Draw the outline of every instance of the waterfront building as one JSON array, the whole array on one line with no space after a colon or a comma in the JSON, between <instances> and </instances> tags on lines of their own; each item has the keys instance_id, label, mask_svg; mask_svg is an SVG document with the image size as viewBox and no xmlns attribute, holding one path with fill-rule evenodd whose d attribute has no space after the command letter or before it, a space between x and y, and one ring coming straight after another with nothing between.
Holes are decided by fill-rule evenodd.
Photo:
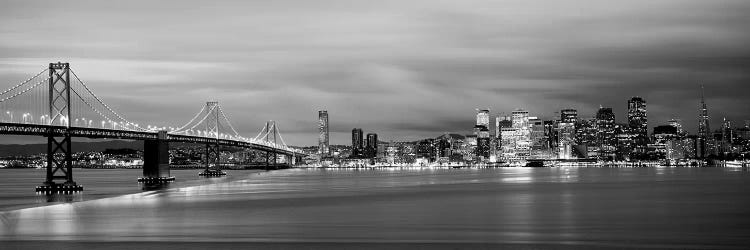
<instances>
[{"instance_id":1,"label":"waterfront building","mask_svg":"<svg viewBox=\"0 0 750 250\"><path fill-rule=\"evenodd\" d=\"M727 118L723 118L722 129L722 141L728 143L733 143L734 139L734 131L731 125L731 121L726 119Z\"/></svg>"},{"instance_id":2,"label":"waterfront building","mask_svg":"<svg viewBox=\"0 0 750 250\"><path fill-rule=\"evenodd\" d=\"M436 152L434 148L434 139L425 139L417 142L416 148L416 152L417 162L425 162L423 163L435 162L437 157Z\"/></svg>"},{"instance_id":3,"label":"waterfront building","mask_svg":"<svg viewBox=\"0 0 750 250\"><path fill-rule=\"evenodd\" d=\"M683 149L683 157L686 159L696 159L698 156L698 148L697 143L698 145L698 139L697 135L688 135L681 139L684 141L682 151Z\"/></svg>"},{"instance_id":4,"label":"waterfront building","mask_svg":"<svg viewBox=\"0 0 750 250\"><path fill-rule=\"evenodd\" d=\"M731 125L731 121L723 118L721 130L720 129L721 136L717 139L718 149L719 150L718 155L723 155L731 153L735 153L732 146L733 146L735 139L735 135L734 130Z\"/></svg>"},{"instance_id":5,"label":"waterfront building","mask_svg":"<svg viewBox=\"0 0 750 250\"><path fill-rule=\"evenodd\" d=\"M674 159L678 157L683 157L676 150L678 143L680 145L678 132L676 127L669 125L662 125L654 127L652 137L652 143L648 145L652 152L649 152L651 159Z\"/></svg>"},{"instance_id":6,"label":"waterfront building","mask_svg":"<svg viewBox=\"0 0 750 250\"><path fill-rule=\"evenodd\" d=\"M477 161L481 162L485 162L489 160L490 154L490 135L489 131L486 127L480 126L480 130L477 136L476 156Z\"/></svg>"},{"instance_id":7,"label":"waterfront building","mask_svg":"<svg viewBox=\"0 0 750 250\"><path fill-rule=\"evenodd\" d=\"M511 116L507 116L500 114L496 117L495 136L495 141L493 149L496 161L499 160L505 159L504 154L510 153L503 149L507 149L508 145L507 142L509 138L503 138L503 136L509 136L511 135L507 132L512 129L512 120Z\"/></svg>"},{"instance_id":8,"label":"waterfront building","mask_svg":"<svg viewBox=\"0 0 750 250\"><path fill-rule=\"evenodd\" d=\"M616 145L615 160L630 160L636 157L635 155L645 152L645 145L640 144L638 140L644 141L641 136L637 133L631 131L632 127L628 124L616 124L615 128L616 132Z\"/></svg>"},{"instance_id":9,"label":"waterfront building","mask_svg":"<svg viewBox=\"0 0 750 250\"><path fill-rule=\"evenodd\" d=\"M573 151L573 155L577 157L586 158L595 158L599 156L598 132L597 126L595 118L589 118L585 119L579 119L575 126L576 131L575 134L576 141L574 150Z\"/></svg>"},{"instance_id":10,"label":"waterfront building","mask_svg":"<svg viewBox=\"0 0 750 250\"><path fill-rule=\"evenodd\" d=\"M575 134L576 130L575 123L566 122L562 122L558 124L558 159L573 159L573 148L575 144Z\"/></svg>"},{"instance_id":11,"label":"waterfront building","mask_svg":"<svg viewBox=\"0 0 750 250\"><path fill-rule=\"evenodd\" d=\"M398 150L398 146L394 143L392 142L387 144L385 151L385 155L386 163L392 165L396 163L396 159L399 151Z\"/></svg>"},{"instance_id":12,"label":"waterfront building","mask_svg":"<svg viewBox=\"0 0 750 250\"><path fill-rule=\"evenodd\" d=\"M502 139L504 143L509 143L509 152L505 156L506 159L511 161L524 160L530 156L532 144L531 135L531 125L529 121L529 111L519 109L512 112L511 119L511 128L503 131L510 132L506 134L501 132L501 136L508 137Z\"/></svg>"},{"instance_id":13,"label":"waterfront building","mask_svg":"<svg viewBox=\"0 0 750 250\"><path fill-rule=\"evenodd\" d=\"M534 158L538 159L543 158L549 158L550 151L547 150L549 149L546 145L547 143L545 135L545 129L543 121L537 117L529 117L530 135L530 139L531 143L530 145L531 149L530 155Z\"/></svg>"},{"instance_id":14,"label":"waterfront building","mask_svg":"<svg viewBox=\"0 0 750 250\"><path fill-rule=\"evenodd\" d=\"M578 117L577 110L569 108L570 109L564 109L560 111L560 118L559 122L556 126L557 137L558 159L571 159L575 157L573 157L574 145L576 145L576 125L578 122Z\"/></svg>"},{"instance_id":15,"label":"waterfront building","mask_svg":"<svg viewBox=\"0 0 750 250\"><path fill-rule=\"evenodd\" d=\"M328 112L322 109L319 113L319 134L318 153L321 158L326 157L330 155L329 134L329 121Z\"/></svg>"},{"instance_id":16,"label":"waterfront building","mask_svg":"<svg viewBox=\"0 0 750 250\"><path fill-rule=\"evenodd\" d=\"M557 129L559 121L557 120L545 120L542 125L544 130L543 141L542 148L552 150L556 149L558 144L558 133Z\"/></svg>"}]
</instances>

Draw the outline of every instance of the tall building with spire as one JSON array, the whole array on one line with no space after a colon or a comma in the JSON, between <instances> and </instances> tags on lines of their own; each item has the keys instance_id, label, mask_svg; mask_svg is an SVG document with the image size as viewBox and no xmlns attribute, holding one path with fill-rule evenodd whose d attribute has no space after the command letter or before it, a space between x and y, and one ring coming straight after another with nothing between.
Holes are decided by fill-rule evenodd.
<instances>
[{"instance_id":1,"label":"tall building with spire","mask_svg":"<svg viewBox=\"0 0 750 250\"><path fill-rule=\"evenodd\" d=\"M704 87L705 86L701 85L701 108L699 109L698 122L698 138L699 140L698 145L699 149L697 151L699 157L707 157L706 150L709 139L710 141L710 132L709 119L706 102L705 103Z\"/></svg>"}]
</instances>

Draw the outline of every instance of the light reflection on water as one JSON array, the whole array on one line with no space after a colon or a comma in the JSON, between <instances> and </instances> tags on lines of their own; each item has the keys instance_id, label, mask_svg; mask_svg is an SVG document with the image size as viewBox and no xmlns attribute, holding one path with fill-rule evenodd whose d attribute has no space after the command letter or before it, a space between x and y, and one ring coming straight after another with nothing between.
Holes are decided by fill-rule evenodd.
<instances>
[{"instance_id":1,"label":"light reflection on water","mask_svg":"<svg viewBox=\"0 0 750 250\"><path fill-rule=\"evenodd\" d=\"M747 196L750 192L749 173L716 168L588 168L562 167L556 168L342 170L298 169L244 175L230 179L215 179L196 186L187 186L74 203L24 209L2 213L1 239L41 239L119 241L137 240L206 241L249 241L438 242L529 242L533 243L662 246L680 247L684 244L704 244L708 246L742 246L750 243L747 237L750 215Z\"/></svg>"}]
</instances>

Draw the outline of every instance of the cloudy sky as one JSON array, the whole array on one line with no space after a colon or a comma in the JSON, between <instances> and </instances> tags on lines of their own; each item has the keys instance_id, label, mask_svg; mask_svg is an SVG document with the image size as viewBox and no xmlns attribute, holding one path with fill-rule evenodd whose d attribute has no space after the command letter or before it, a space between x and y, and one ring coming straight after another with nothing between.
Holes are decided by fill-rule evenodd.
<instances>
[{"instance_id":1,"label":"cloudy sky","mask_svg":"<svg viewBox=\"0 0 750 250\"><path fill-rule=\"evenodd\" d=\"M581 116L590 118L599 106L614 107L618 121L624 121L627 99L636 94L648 100L649 126L661 124L672 117L681 118L691 131L695 131L700 83L704 84L714 128L724 116L739 123L750 118L750 1L697 0L689 1L466 1L417 0L377 1L330 0L290 1L50 1L4 1L0 10L0 89L5 89L42 70L48 62L67 61L102 99L130 120L157 125L179 125L190 119L206 100L218 100L242 134L255 135L266 120L276 120L288 144L309 145L317 144L317 110L329 110L332 143L347 144L353 127L377 133L385 140L403 140L434 136L447 132L468 132L472 127L476 108L490 108L493 114L523 108L542 118L551 118L557 110L570 107L578 109Z\"/></svg>"}]
</instances>

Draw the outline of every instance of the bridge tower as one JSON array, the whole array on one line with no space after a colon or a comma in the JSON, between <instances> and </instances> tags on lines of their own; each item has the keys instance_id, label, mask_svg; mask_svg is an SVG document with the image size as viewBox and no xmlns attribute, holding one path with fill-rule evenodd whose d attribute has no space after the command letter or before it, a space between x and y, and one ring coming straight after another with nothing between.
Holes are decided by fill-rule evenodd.
<instances>
[{"instance_id":1,"label":"bridge tower","mask_svg":"<svg viewBox=\"0 0 750 250\"><path fill-rule=\"evenodd\" d=\"M218 102L212 101L206 103L206 110L205 131L209 137L213 137L206 144L206 149L205 154L206 158L205 163L205 171L198 174L201 176L222 176L227 174L221 170L220 161L220 146L219 142L220 138L220 122L219 118L220 112Z\"/></svg>"},{"instance_id":2,"label":"bridge tower","mask_svg":"<svg viewBox=\"0 0 750 250\"><path fill-rule=\"evenodd\" d=\"M262 139L267 142L277 144L277 140L278 132L277 127L275 121L268 121L265 126L262 132L266 136ZM278 158L276 150L273 152L266 151L266 170L268 170L270 166L277 168L277 160ZM269 165L271 164L270 158L274 159L273 160L273 165Z\"/></svg>"},{"instance_id":3,"label":"bridge tower","mask_svg":"<svg viewBox=\"0 0 750 250\"><path fill-rule=\"evenodd\" d=\"M49 63L49 76L48 80L49 90L49 120L47 125L51 125L47 131L47 156L46 179L42 186L36 188L36 192L55 193L64 193L82 191L82 186L78 185L73 181L72 168L72 144L70 132L71 102L71 93L70 70L69 63L59 63ZM64 181L63 183L55 183L56 179Z\"/></svg>"}]
</instances>

